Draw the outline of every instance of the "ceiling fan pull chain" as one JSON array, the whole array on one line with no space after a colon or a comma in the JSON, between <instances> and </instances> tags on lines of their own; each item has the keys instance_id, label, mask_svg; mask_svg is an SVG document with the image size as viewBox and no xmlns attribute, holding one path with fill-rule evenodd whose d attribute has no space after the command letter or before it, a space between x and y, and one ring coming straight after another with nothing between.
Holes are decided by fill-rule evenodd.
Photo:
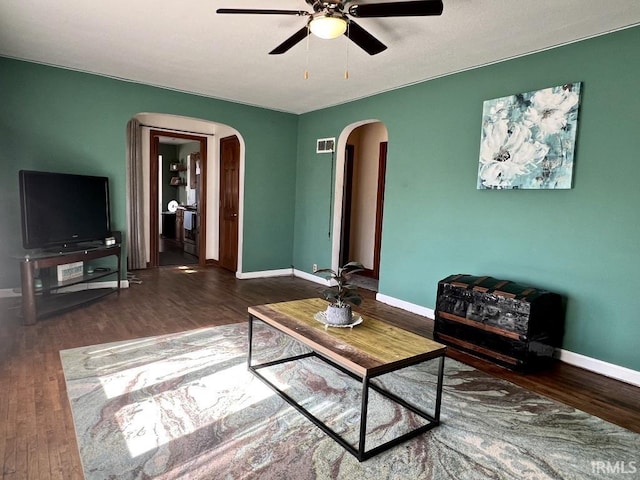
<instances>
[{"instance_id":1,"label":"ceiling fan pull chain","mask_svg":"<svg viewBox=\"0 0 640 480\"><path fill-rule=\"evenodd\" d=\"M349 79L349 45L350 41L349 34L350 30L349 29L349 24L347 24L347 30L346 34L347 38L346 45L346 53L345 66L344 79L347 80Z\"/></svg>"},{"instance_id":2,"label":"ceiling fan pull chain","mask_svg":"<svg viewBox=\"0 0 640 480\"><path fill-rule=\"evenodd\" d=\"M307 80L309 79L309 70L308 72L309 66L309 42L310 42L309 38L310 36L309 25L307 25L306 47L306 67L304 73L304 79Z\"/></svg>"}]
</instances>

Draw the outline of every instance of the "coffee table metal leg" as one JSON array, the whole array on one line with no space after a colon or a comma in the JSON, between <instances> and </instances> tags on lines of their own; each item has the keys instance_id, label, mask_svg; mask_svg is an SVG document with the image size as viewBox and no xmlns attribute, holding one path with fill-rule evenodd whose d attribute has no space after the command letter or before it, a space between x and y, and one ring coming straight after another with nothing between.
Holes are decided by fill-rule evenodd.
<instances>
[{"instance_id":1,"label":"coffee table metal leg","mask_svg":"<svg viewBox=\"0 0 640 480\"><path fill-rule=\"evenodd\" d=\"M367 425L368 405L369 381L369 377L365 376L362 380L362 390L361 409L360 428L360 432L358 450L358 460L361 461L365 459L365 446Z\"/></svg>"},{"instance_id":2,"label":"coffee table metal leg","mask_svg":"<svg viewBox=\"0 0 640 480\"><path fill-rule=\"evenodd\" d=\"M444 355L439 358L438 376L436 396L436 400L434 416L435 420L439 425L440 419L441 403L443 386L444 366L445 357Z\"/></svg>"},{"instance_id":3,"label":"coffee table metal leg","mask_svg":"<svg viewBox=\"0 0 640 480\"><path fill-rule=\"evenodd\" d=\"M248 363L248 367L251 367L252 351L253 326L253 316L249 314L248 325L248 357L247 361Z\"/></svg>"}]
</instances>

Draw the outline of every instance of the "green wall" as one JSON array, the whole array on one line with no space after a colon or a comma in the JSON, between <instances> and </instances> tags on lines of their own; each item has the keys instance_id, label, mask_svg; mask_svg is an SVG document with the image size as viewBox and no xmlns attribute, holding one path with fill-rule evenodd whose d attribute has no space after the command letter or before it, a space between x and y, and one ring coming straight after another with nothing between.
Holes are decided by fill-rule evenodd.
<instances>
[{"instance_id":1,"label":"green wall","mask_svg":"<svg viewBox=\"0 0 640 480\"><path fill-rule=\"evenodd\" d=\"M294 211L297 116L133 83L15 60L0 58L0 167L0 197L3 207L0 211L0 288L13 288L19 286L19 265L14 256L21 251L18 180L18 169L33 169L109 176L111 181L112 221L114 229L126 230L125 198L125 129L127 121L140 111L187 116L226 124L238 130L245 141L245 174L243 270L248 272L282 268L291 265Z\"/></svg>"},{"instance_id":2,"label":"green wall","mask_svg":"<svg viewBox=\"0 0 640 480\"><path fill-rule=\"evenodd\" d=\"M640 296L634 279L640 270L640 189L637 185L640 174L640 96L636 93L640 74L640 28L636 28L431 81L302 116L299 121L294 266L309 272L312 264L330 265L331 241L328 234L331 163L327 156L315 154L315 138L338 136L347 125L366 119L380 119L388 128L389 138L381 262L380 293L434 309L437 281L453 273L489 275L550 289L568 298L564 349L640 371L640 353L636 344L640 336ZM577 81L583 82L579 117L573 190L483 191L476 190L482 108L483 100Z\"/></svg>"}]
</instances>

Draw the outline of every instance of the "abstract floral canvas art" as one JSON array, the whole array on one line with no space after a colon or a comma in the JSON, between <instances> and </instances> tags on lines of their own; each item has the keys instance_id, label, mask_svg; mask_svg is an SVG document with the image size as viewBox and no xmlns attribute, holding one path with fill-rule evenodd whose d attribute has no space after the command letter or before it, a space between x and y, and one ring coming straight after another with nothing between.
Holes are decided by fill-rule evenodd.
<instances>
[{"instance_id":1,"label":"abstract floral canvas art","mask_svg":"<svg viewBox=\"0 0 640 480\"><path fill-rule=\"evenodd\" d=\"M578 82L485 101L483 107L483 116L477 189L571 189L580 91L581 84Z\"/></svg>"}]
</instances>

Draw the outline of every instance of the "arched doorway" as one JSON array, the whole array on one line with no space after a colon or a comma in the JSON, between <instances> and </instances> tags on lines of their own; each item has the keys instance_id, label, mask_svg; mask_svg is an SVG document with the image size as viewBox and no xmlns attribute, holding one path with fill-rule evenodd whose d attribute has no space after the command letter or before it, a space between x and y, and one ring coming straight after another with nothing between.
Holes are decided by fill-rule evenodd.
<instances>
[{"instance_id":1,"label":"arched doorway","mask_svg":"<svg viewBox=\"0 0 640 480\"><path fill-rule=\"evenodd\" d=\"M158 165L157 159L151 160L153 152L151 130L160 137L169 138L174 137L197 141L202 145L199 158L201 175L204 168L205 177L200 178L202 184L195 205L204 205L204 209L199 209L201 232L199 232L198 261L199 265L218 265L220 257L220 241L219 237L220 227L220 139L234 135L238 139L239 175L237 192L238 196L237 226L238 230L237 241L237 273L242 271L242 245L244 182L244 154L245 150L244 139L238 131L228 125L199 119L165 114L141 113L134 116L142 125L143 181L146 188L144 213L145 236L147 243L147 266L157 266L157 250L153 252L153 237L158 238L159 230L151 230L162 221L160 213L164 207L160 205L157 194L158 176L151 168L153 164ZM194 204L192 197L187 203Z\"/></svg>"},{"instance_id":2,"label":"arched doorway","mask_svg":"<svg viewBox=\"0 0 640 480\"><path fill-rule=\"evenodd\" d=\"M366 267L365 275L373 281L365 282L365 287L377 291L377 283L380 273L380 256L382 233L382 223L388 135L385 125L376 119L350 125L344 129L338 140L335 188L333 228L332 261L334 268L349 261L358 261Z\"/></svg>"}]
</instances>

